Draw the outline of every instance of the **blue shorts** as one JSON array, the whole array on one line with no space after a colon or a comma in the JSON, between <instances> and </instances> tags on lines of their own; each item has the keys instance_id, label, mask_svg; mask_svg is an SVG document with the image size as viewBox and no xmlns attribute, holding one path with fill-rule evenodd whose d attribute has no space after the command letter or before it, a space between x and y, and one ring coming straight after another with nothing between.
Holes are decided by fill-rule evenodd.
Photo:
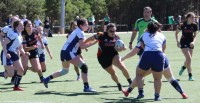
<instances>
[{"instance_id":1,"label":"blue shorts","mask_svg":"<svg viewBox=\"0 0 200 103\"><path fill-rule=\"evenodd\" d=\"M152 71L159 72L163 71L165 62L165 58L163 52L159 51L145 51L142 55L140 60L139 62L139 66L138 64L139 68L140 68L144 70L148 70L151 69Z\"/></svg>"},{"instance_id":2,"label":"blue shorts","mask_svg":"<svg viewBox=\"0 0 200 103\"><path fill-rule=\"evenodd\" d=\"M7 65L13 65L14 62L18 60L19 60L19 55L18 57L17 53L9 51L7 51L11 56L10 60L9 58L8 60L6 56L3 52L2 50L1 55L1 57L2 65L6 66Z\"/></svg>"},{"instance_id":3,"label":"blue shorts","mask_svg":"<svg viewBox=\"0 0 200 103\"><path fill-rule=\"evenodd\" d=\"M68 61L76 57L77 55L77 53L74 53L63 50L61 50L60 57L61 61Z\"/></svg>"},{"instance_id":4,"label":"blue shorts","mask_svg":"<svg viewBox=\"0 0 200 103\"><path fill-rule=\"evenodd\" d=\"M169 61L166 55L164 53L165 60L164 65L164 69L168 68L169 66Z\"/></svg>"},{"instance_id":5,"label":"blue shorts","mask_svg":"<svg viewBox=\"0 0 200 103\"><path fill-rule=\"evenodd\" d=\"M41 54L39 54L39 61L41 62L45 62L45 54L43 53Z\"/></svg>"}]
</instances>

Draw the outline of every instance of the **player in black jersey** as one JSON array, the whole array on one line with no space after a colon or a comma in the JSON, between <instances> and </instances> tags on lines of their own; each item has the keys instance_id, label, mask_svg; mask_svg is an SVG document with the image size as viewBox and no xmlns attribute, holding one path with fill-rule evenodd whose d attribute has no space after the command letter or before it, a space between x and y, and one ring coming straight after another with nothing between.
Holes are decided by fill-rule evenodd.
<instances>
[{"instance_id":1,"label":"player in black jersey","mask_svg":"<svg viewBox=\"0 0 200 103\"><path fill-rule=\"evenodd\" d=\"M189 12L186 16L186 21L179 25L177 30L176 31L175 35L176 35L177 46L181 48L182 52L184 55L186 59L183 66L182 67L179 73L180 77L181 76L183 72L187 67L189 78L189 80L192 81L194 80L192 76L191 60L193 52L194 44L196 39L197 31L198 28L196 23L194 23L194 19L195 15L193 12ZM180 30L182 31L182 35L180 40L179 42L178 34Z\"/></svg>"},{"instance_id":2,"label":"player in black jersey","mask_svg":"<svg viewBox=\"0 0 200 103\"><path fill-rule=\"evenodd\" d=\"M31 21L28 20L24 22L24 28L25 28L22 34L23 38L23 47L25 51L30 53L29 58L30 62L32 66L33 67L29 68L31 71L36 72L37 72L40 78L41 83L43 79L43 76L41 66L39 60L38 50L37 45L37 41L40 41L41 45L42 44L42 48L44 48L44 44L43 44L41 39L41 35L39 34L38 34L37 30L32 28L32 24ZM24 57L22 61L23 61L24 65L22 66L25 66L24 69L28 69L28 65L28 61L26 57Z\"/></svg>"},{"instance_id":3,"label":"player in black jersey","mask_svg":"<svg viewBox=\"0 0 200 103\"><path fill-rule=\"evenodd\" d=\"M102 67L103 68L110 74L112 79L117 83L119 91L121 91L121 85L115 72L114 66L118 67L122 72L123 74L126 78L130 85L132 82L128 72L124 64L121 60L117 50L115 48L115 43L119 38L120 37L115 34L116 30L116 26L112 23L111 23L107 25L107 27L106 32L102 33L98 33L93 36L89 37L86 41L87 42L93 41L93 43L96 39L98 41L98 45L99 45L97 56L99 63ZM121 50L124 50L126 48L121 48Z\"/></svg>"}]
</instances>

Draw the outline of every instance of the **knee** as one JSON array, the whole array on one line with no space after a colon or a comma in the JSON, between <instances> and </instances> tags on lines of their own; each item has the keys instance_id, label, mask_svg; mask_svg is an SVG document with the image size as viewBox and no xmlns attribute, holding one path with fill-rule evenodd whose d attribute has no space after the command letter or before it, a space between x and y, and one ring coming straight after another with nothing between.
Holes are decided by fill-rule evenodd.
<instances>
[{"instance_id":1,"label":"knee","mask_svg":"<svg viewBox=\"0 0 200 103\"><path fill-rule=\"evenodd\" d=\"M58 72L60 72L60 76L62 76L68 74L69 70L70 69L64 68L63 69Z\"/></svg>"},{"instance_id":2,"label":"knee","mask_svg":"<svg viewBox=\"0 0 200 103\"><path fill-rule=\"evenodd\" d=\"M82 73L83 73L87 74L88 72L88 66L86 64L82 64L82 66L80 68Z\"/></svg>"}]
</instances>

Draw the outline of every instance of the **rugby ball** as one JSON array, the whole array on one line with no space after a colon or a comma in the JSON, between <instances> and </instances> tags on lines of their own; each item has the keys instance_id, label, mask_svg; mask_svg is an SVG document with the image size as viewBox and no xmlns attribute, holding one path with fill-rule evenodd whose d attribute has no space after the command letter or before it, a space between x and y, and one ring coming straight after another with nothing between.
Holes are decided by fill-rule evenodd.
<instances>
[{"instance_id":1,"label":"rugby ball","mask_svg":"<svg viewBox=\"0 0 200 103\"><path fill-rule=\"evenodd\" d=\"M124 42L120 39L118 39L115 43L115 48L118 48L116 49L121 48L124 46Z\"/></svg>"}]
</instances>

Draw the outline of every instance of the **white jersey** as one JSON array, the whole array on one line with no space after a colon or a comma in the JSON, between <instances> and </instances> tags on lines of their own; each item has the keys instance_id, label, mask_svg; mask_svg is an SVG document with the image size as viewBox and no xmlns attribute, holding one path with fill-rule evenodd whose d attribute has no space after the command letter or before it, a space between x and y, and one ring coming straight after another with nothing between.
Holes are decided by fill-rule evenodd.
<instances>
[{"instance_id":1,"label":"white jersey","mask_svg":"<svg viewBox=\"0 0 200 103\"><path fill-rule=\"evenodd\" d=\"M8 33L7 36L8 39L10 39L10 43L7 44L7 50L10 51L17 53L17 49L21 46L23 40L21 34L19 34L15 31L11 32L13 33Z\"/></svg>"},{"instance_id":2,"label":"white jersey","mask_svg":"<svg viewBox=\"0 0 200 103\"><path fill-rule=\"evenodd\" d=\"M42 46L40 42L39 41L37 42L38 48L38 54L43 54L44 53L44 49L42 49ZM46 45L47 47L48 43L47 38L44 36L42 36L42 41L45 47Z\"/></svg>"},{"instance_id":3,"label":"white jersey","mask_svg":"<svg viewBox=\"0 0 200 103\"><path fill-rule=\"evenodd\" d=\"M150 33L149 32L145 32L142 37L141 40L141 42L143 42L145 46L144 51L163 51L162 48L163 48L163 44L167 43L166 42L166 38L162 33L158 32L157 31L155 35L153 34L151 34L155 36L150 36Z\"/></svg>"},{"instance_id":4,"label":"white jersey","mask_svg":"<svg viewBox=\"0 0 200 103\"><path fill-rule=\"evenodd\" d=\"M36 27L40 26L42 23L39 19L37 19L34 21L35 27Z\"/></svg>"},{"instance_id":5,"label":"white jersey","mask_svg":"<svg viewBox=\"0 0 200 103\"><path fill-rule=\"evenodd\" d=\"M1 29L4 34L7 35L8 33L12 33L13 31L12 27L9 25L7 26L6 26Z\"/></svg>"},{"instance_id":6,"label":"white jersey","mask_svg":"<svg viewBox=\"0 0 200 103\"><path fill-rule=\"evenodd\" d=\"M63 50L69 52L76 53L78 49L80 46L79 44L79 40L84 39L85 39L85 36L84 31L82 31L78 26L69 36L62 49Z\"/></svg>"}]
</instances>

